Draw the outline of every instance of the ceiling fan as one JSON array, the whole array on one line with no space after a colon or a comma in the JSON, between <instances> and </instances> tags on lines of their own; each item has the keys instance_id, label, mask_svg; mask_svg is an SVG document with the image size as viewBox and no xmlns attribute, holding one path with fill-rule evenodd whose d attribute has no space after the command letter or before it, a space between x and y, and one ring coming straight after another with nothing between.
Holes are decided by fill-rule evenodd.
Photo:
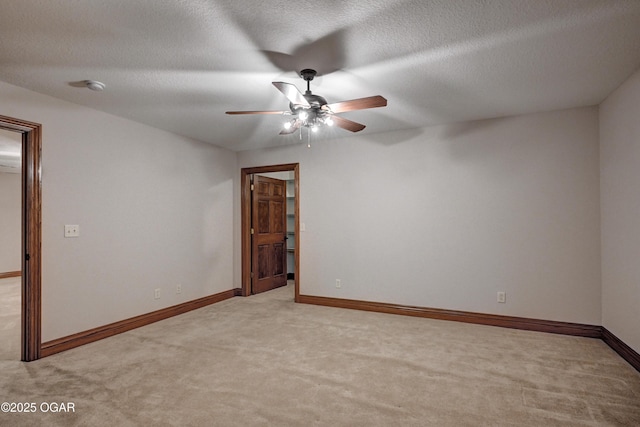
<instances>
[{"instance_id":1,"label":"ceiling fan","mask_svg":"<svg viewBox=\"0 0 640 427\"><path fill-rule=\"evenodd\" d=\"M301 77L307 82L307 89L303 95L294 84L283 82L271 82L290 102L288 111L227 111L226 114L234 115L243 114L266 114L289 115L293 117L285 123L284 128L279 134L284 135L290 134L303 127L309 128L313 131L317 130L319 126L326 125L330 126L335 125L343 129L353 132L364 130L365 125L335 115L339 113L370 108L383 107L387 105L387 100L380 95L328 104L324 97L313 94L310 89L310 83L318 73L312 69L305 69L300 72Z\"/></svg>"}]
</instances>

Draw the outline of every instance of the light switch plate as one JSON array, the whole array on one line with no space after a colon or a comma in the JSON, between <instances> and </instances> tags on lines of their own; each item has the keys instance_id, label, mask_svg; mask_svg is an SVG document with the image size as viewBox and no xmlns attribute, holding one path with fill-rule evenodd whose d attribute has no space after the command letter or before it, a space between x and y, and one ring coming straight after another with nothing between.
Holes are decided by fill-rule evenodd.
<instances>
[{"instance_id":1,"label":"light switch plate","mask_svg":"<svg viewBox=\"0 0 640 427\"><path fill-rule=\"evenodd\" d=\"M497 294L497 302L500 303L506 303L506 292L502 291L498 291Z\"/></svg>"},{"instance_id":2,"label":"light switch plate","mask_svg":"<svg viewBox=\"0 0 640 427\"><path fill-rule=\"evenodd\" d=\"M66 238L73 237L79 237L79 225L65 225L64 228L64 235Z\"/></svg>"}]
</instances>

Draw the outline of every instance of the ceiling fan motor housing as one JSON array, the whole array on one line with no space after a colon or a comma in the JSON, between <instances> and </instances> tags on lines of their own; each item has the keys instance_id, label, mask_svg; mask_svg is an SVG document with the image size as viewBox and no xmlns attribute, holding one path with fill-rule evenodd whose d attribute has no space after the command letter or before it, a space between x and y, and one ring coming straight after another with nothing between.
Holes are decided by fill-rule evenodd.
<instances>
[{"instance_id":1,"label":"ceiling fan motor housing","mask_svg":"<svg viewBox=\"0 0 640 427\"><path fill-rule=\"evenodd\" d=\"M313 94L309 91L307 91L303 96L311 106L311 108L317 109L322 108L325 104L326 106L327 102L325 98L321 96Z\"/></svg>"}]
</instances>

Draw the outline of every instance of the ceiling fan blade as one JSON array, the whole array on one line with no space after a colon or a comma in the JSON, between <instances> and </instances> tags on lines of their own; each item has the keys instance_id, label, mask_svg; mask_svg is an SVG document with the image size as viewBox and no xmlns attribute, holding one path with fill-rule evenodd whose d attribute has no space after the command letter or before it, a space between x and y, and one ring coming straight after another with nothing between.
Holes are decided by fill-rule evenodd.
<instances>
[{"instance_id":1,"label":"ceiling fan blade","mask_svg":"<svg viewBox=\"0 0 640 427\"><path fill-rule=\"evenodd\" d=\"M354 132L362 131L365 127L365 125L355 122L338 116L332 115L332 119L335 125L349 131Z\"/></svg>"},{"instance_id":2,"label":"ceiling fan blade","mask_svg":"<svg viewBox=\"0 0 640 427\"><path fill-rule=\"evenodd\" d=\"M387 106L387 100L383 97L378 95L374 96L368 97L345 101L329 104L325 105L334 113L338 113L351 111L371 108L382 107Z\"/></svg>"},{"instance_id":3,"label":"ceiling fan blade","mask_svg":"<svg viewBox=\"0 0 640 427\"><path fill-rule=\"evenodd\" d=\"M299 105L306 108L310 108L310 105L303 95L295 85L289 83L283 82L272 82L272 84L287 97L291 103L295 105Z\"/></svg>"},{"instance_id":4,"label":"ceiling fan blade","mask_svg":"<svg viewBox=\"0 0 640 427\"><path fill-rule=\"evenodd\" d=\"M278 110L280 111L228 111L225 113L231 115L250 114L265 114L282 115L290 113L289 111L284 111Z\"/></svg>"},{"instance_id":5,"label":"ceiling fan blade","mask_svg":"<svg viewBox=\"0 0 640 427\"><path fill-rule=\"evenodd\" d=\"M299 129L302 123L300 120L296 120L289 129L284 129L278 134L282 135L286 135L294 133L295 131Z\"/></svg>"}]
</instances>

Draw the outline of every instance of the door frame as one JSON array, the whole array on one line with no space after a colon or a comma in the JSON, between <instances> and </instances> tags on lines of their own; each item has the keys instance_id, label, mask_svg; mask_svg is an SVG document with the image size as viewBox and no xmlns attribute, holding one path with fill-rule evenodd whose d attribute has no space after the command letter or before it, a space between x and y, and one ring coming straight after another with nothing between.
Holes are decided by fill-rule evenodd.
<instances>
[{"instance_id":1,"label":"door frame","mask_svg":"<svg viewBox=\"0 0 640 427\"><path fill-rule=\"evenodd\" d=\"M21 290L22 294L21 315L21 361L28 361L38 360L41 356L41 240L42 218L42 166L41 162L42 144L42 125L10 117L0 116L0 128L6 130L22 133L22 193L21 216L22 259Z\"/></svg>"},{"instance_id":2,"label":"door frame","mask_svg":"<svg viewBox=\"0 0 640 427\"><path fill-rule=\"evenodd\" d=\"M294 171L294 264L295 302L299 302L299 297L300 267L299 263L300 257L300 245L299 196L300 192L299 177L299 163L291 163L277 165L243 168L241 170L241 241L242 283L241 292L242 296L251 296L251 236L250 232L251 226L251 181L250 176L254 174L277 172L283 172Z\"/></svg>"}]
</instances>

